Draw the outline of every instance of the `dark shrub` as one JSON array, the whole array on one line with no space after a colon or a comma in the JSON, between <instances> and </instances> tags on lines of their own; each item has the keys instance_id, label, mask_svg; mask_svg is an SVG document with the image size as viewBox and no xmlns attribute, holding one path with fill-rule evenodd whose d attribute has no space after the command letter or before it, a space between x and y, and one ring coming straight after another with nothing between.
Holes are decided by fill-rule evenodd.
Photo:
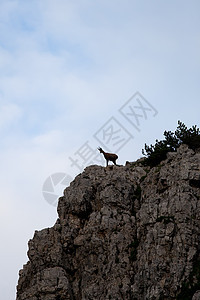
<instances>
[{"instance_id":1,"label":"dark shrub","mask_svg":"<svg viewBox=\"0 0 200 300\"><path fill-rule=\"evenodd\" d=\"M156 141L155 145L150 144L152 145L149 146L145 144L145 148L143 149L142 150L142 154L146 156L147 157L145 161L143 163L152 167L158 165L162 160L166 159L167 155L168 152L172 152L176 151L178 147L182 144L187 144L191 149L195 150L200 147L200 132L199 127L198 129L196 125L188 129L185 124L180 121L178 121L178 126L175 132L176 133L174 133L170 131L165 131L164 134L165 139L160 141L156 140Z\"/></svg>"}]
</instances>

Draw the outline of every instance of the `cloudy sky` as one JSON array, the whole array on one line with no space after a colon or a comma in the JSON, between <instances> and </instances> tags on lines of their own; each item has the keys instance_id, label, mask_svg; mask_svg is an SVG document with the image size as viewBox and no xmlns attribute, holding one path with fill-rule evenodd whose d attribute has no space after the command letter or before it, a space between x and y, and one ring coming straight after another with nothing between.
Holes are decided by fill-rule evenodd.
<instances>
[{"instance_id":1,"label":"cloudy sky","mask_svg":"<svg viewBox=\"0 0 200 300\"><path fill-rule=\"evenodd\" d=\"M118 164L124 164L126 160L133 161L140 157L145 143L149 144L163 137L164 130L175 130L179 119L189 126L199 124L200 98L200 21L199 16L200 4L198 0L141 1L123 0L98 1L86 0L73 1L65 0L0 0L0 133L1 137L0 158L0 219L1 245L0 250L1 280L0 284L1 298L5 300L15 299L15 294L18 277L18 272L27 261L27 243L36 230L52 226L57 218L55 195L61 195L66 184L86 166L92 164L105 164L99 158L96 148L100 146L119 154Z\"/></svg>"}]
</instances>

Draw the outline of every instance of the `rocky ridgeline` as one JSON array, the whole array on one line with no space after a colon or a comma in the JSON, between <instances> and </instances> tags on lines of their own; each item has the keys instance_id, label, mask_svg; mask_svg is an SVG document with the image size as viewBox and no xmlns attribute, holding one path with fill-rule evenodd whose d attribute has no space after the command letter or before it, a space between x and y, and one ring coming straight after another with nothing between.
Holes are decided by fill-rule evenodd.
<instances>
[{"instance_id":1,"label":"rocky ridgeline","mask_svg":"<svg viewBox=\"0 0 200 300\"><path fill-rule=\"evenodd\" d=\"M59 199L58 210L58 219L53 227L35 232L33 239L29 241L28 262L19 273L19 280L17 288L17 300L36 300L99 299L103 300L138 299L191 299L200 300L200 152L194 152L185 145L181 145L176 153L168 153L168 158L155 168L143 167L140 160L134 163L128 163L124 166L111 166L107 167L95 166L87 167L84 172L76 177L69 187L65 189L64 196Z\"/></svg>"}]
</instances>

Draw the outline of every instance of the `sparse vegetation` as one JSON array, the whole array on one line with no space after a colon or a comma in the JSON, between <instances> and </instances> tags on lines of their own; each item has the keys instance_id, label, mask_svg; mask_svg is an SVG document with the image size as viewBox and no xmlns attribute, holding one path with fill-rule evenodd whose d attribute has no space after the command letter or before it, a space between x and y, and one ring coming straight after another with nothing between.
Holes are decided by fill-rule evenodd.
<instances>
[{"instance_id":1,"label":"sparse vegetation","mask_svg":"<svg viewBox=\"0 0 200 300\"><path fill-rule=\"evenodd\" d=\"M168 151L169 152L175 152L180 145L184 144L188 145L191 149L195 150L200 147L200 132L199 127L198 129L196 125L188 129L186 125L180 121L178 121L178 126L175 132L167 131L164 132L164 135L165 139L160 141L156 140L155 146L151 144L149 147L146 143L144 149L142 149L142 154L146 156L146 158L143 163L143 164L148 165L152 167L158 165L162 160L166 159Z\"/></svg>"}]
</instances>

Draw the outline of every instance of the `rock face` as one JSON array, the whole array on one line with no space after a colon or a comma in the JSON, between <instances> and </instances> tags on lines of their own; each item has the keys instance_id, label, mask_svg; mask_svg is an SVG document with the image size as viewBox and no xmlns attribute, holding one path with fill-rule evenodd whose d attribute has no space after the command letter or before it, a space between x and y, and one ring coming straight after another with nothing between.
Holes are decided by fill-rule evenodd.
<instances>
[{"instance_id":1,"label":"rock face","mask_svg":"<svg viewBox=\"0 0 200 300\"><path fill-rule=\"evenodd\" d=\"M19 273L19 280L17 288L17 300L90 300L101 299L105 300L136 299L140 300L159 299L191 299L195 300L200 299L200 152L194 152L183 144L176 153L168 153L168 158L155 168L143 167L140 161L133 163L127 163L125 167L121 166L112 166L108 167L94 166L87 167L84 172L76 177L69 187L65 189L64 196L59 199L58 210L58 219L53 227L35 232L33 239L29 241L28 262Z\"/></svg>"}]
</instances>

